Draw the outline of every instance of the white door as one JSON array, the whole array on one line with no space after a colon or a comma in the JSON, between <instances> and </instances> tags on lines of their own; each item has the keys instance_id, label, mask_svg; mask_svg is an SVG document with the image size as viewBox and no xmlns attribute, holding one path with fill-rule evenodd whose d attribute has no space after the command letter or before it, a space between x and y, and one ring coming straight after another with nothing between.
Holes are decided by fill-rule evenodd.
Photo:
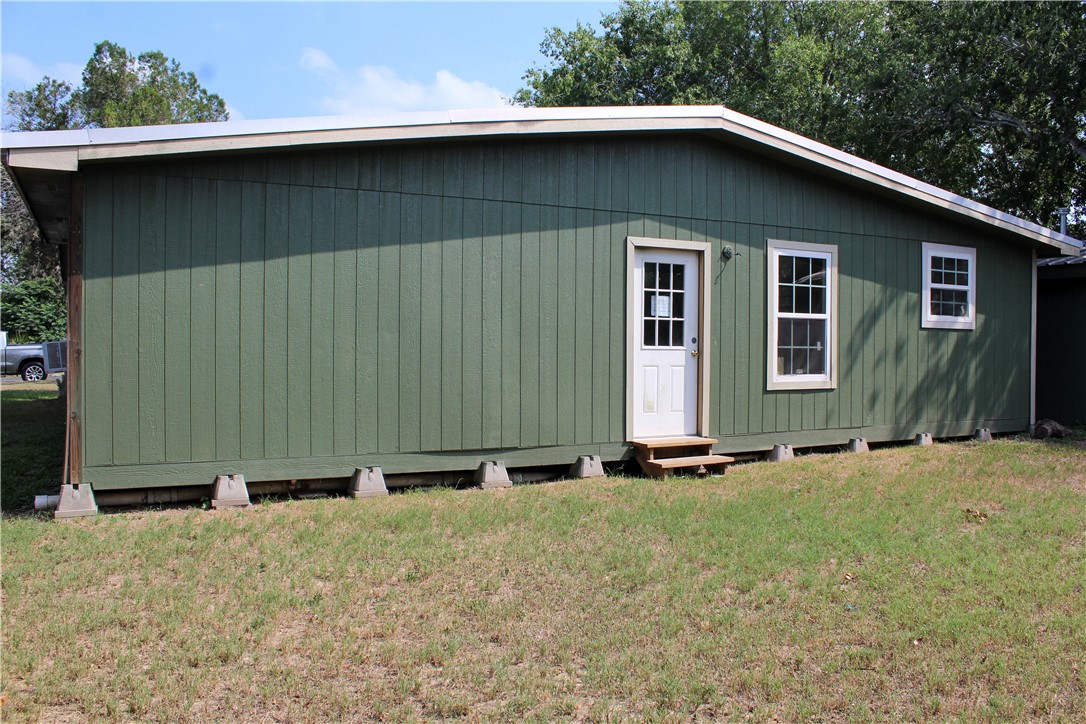
<instances>
[{"instance_id":1,"label":"white door","mask_svg":"<svg viewBox=\"0 0 1086 724\"><path fill-rule=\"evenodd\" d=\"M635 253L634 278L633 346L633 435L634 439L697 434L698 367L699 359L699 269L697 253L690 251L638 248Z\"/></svg>"}]
</instances>

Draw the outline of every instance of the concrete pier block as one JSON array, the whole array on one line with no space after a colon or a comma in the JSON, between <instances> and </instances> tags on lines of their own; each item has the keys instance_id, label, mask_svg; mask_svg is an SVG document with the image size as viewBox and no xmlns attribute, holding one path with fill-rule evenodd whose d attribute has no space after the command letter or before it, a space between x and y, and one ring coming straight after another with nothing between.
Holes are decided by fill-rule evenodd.
<instances>
[{"instance_id":1,"label":"concrete pier block","mask_svg":"<svg viewBox=\"0 0 1086 724\"><path fill-rule=\"evenodd\" d=\"M383 496L387 496L388 492L383 473L382 468L377 466L356 469L349 486L349 492L352 498L363 498Z\"/></svg>"},{"instance_id":2,"label":"concrete pier block","mask_svg":"<svg viewBox=\"0 0 1086 724\"><path fill-rule=\"evenodd\" d=\"M912 444L918 446L929 446L933 445L933 439L930 433L925 432L923 433L917 433Z\"/></svg>"},{"instance_id":3,"label":"concrete pier block","mask_svg":"<svg viewBox=\"0 0 1086 724\"><path fill-rule=\"evenodd\" d=\"M67 519L71 518L95 516L98 511L91 484L87 483L62 485L58 504L54 514L55 519Z\"/></svg>"},{"instance_id":4,"label":"concrete pier block","mask_svg":"<svg viewBox=\"0 0 1086 724\"><path fill-rule=\"evenodd\" d=\"M775 462L781 462L795 459L794 458L794 452L792 446L787 444L776 444L767 456L767 460Z\"/></svg>"},{"instance_id":5,"label":"concrete pier block","mask_svg":"<svg viewBox=\"0 0 1086 724\"><path fill-rule=\"evenodd\" d=\"M480 484L484 490L491 489L512 487L512 482L505 467L504 463L497 461L483 461L480 465L475 474L474 481Z\"/></svg>"},{"instance_id":6,"label":"concrete pier block","mask_svg":"<svg viewBox=\"0 0 1086 724\"><path fill-rule=\"evenodd\" d=\"M215 482L210 506L215 509L227 507L249 507L251 504L244 476L240 474L217 475Z\"/></svg>"},{"instance_id":7,"label":"concrete pier block","mask_svg":"<svg viewBox=\"0 0 1086 724\"><path fill-rule=\"evenodd\" d=\"M977 428L973 435L973 440L980 442L988 442L992 441L991 433L989 428Z\"/></svg>"},{"instance_id":8,"label":"concrete pier block","mask_svg":"<svg viewBox=\"0 0 1086 724\"><path fill-rule=\"evenodd\" d=\"M848 450L851 452L869 452L869 447L866 438L862 437L857 438L850 438L848 445Z\"/></svg>"},{"instance_id":9,"label":"concrete pier block","mask_svg":"<svg viewBox=\"0 0 1086 724\"><path fill-rule=\"evenodd\" d=\"M570 470L569 477L574 478L592 478L605 476L605 472L602 465L601 457L597 455L581 455L573 464Z\"/></svg>"}]
</instances>

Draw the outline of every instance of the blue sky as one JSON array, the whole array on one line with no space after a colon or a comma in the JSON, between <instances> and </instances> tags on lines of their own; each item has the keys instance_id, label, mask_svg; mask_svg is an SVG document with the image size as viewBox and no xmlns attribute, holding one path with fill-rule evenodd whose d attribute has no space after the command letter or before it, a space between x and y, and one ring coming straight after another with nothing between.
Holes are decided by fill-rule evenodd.
<instances>
[{"instance_id":1,"label":"blue sky","mask_svg":"<svg viewBox=\"0 0 1086 724\"><path fill-rule=\"evenodd\" d=\"M601 16L615 8L617 3L583 2L521 3L488 2L278 3L106 3L0 2L0 41L3 93L30 88L45 74L77 83L96 42L109 39L135 53L159 49L196 74L205 87L225 98L234 120L354 113L473 108L499 104L521 87L524 70L544 60L538 51L546 27L572 28L578 20L597 26Z\"/></svg>"}]
</instances>

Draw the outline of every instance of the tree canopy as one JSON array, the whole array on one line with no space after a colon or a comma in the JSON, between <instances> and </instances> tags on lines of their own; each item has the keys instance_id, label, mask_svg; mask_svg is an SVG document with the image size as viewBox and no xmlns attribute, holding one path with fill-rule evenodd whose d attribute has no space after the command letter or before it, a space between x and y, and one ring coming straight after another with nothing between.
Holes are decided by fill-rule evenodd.
<instances>
[{"instance_id":1,"label":"tree canopy","mask_svg":"<svg viewBox=\"0 0 1086 724\"><path fill-rule=\"evenodd\" d=\"M193 72L183 71L177 61L168 58L159 51L150 51L134 56L121 46L108 40L97 44L83 72L81 86L74 88L66 82L46 77L30 90L9 92L7 99L8 127L13 130L61 130L75 128L115 127L229 120L225 100L201 87Z\"/></svg>"},{"instance_id":2,"label":"tree canopy","mask_svg":"<svg viewBox=\"0 0 1086 724\"><path fill-rule=\"evenodd\" d=\"M155 50L134 56L115 42L104 41L97 44L83 72L81 86L74 88L67 82L46 77L29 90L10 92L7 97L5 126L8 130L33 131L217 121L228 120L225 100L202 87L193 73L182 70L178 62ZM59 259L55 249L44 244L7 171L3 168L0 202L0 275L5 282L46 277L59 278Z\"/></svg>"},{"instance_id":3,"label":"tree canopy","mask_svg":"<svg viewBox=\"0 0 1086 724\"><path fill-rule=\"evenodd\" d=\"M5 168L0 173L0 282L13 283L21 280L48 277L58 278L58 256L55 248L42 242L39 237L37 227Z\"/></svg>"},{"instance_id":4,"label":"tree canopy","mask_svg":"<svg viewBox=\"0 0 1086 724\"><path fill-rule=\"evenodd\" d=\"M1071 206L1076 212L1069 233L1086 234L1086 6L1081 2L1024 3L786 2L689 2L627 0L595 28L580 23L573 30L549 29L540 47L547 63L528 70L515 102L540 106L720 104L1050 227L1057 225L1056 207Z\"/></svg>"},{"instance_id":5,"label":"tree canopy","mask_svg":"<svg viewBox=\"0 0 1086 724\"><path fill-rule=\"evenodd\" d=\"M4 299L0 309L0 329L9 332L9 344L31 344L64 338L66 329L65 296L59 280L53 277L25 280L16 284L0 283L0 295Z\"/></svg>"}]
</instances>

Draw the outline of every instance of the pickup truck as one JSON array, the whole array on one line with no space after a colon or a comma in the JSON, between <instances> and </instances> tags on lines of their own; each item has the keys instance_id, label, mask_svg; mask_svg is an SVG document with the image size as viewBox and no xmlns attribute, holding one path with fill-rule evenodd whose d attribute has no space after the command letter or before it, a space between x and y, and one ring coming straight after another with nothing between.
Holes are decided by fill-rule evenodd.
<instances>
[{"instance_id":1,"label":"pickup truck","mask_svg":"<svg viewBox=\"0 0 1086 724\"><path fill-rule=\"evenodd\" d=\"M34 381L45 380L48 376L45 370L43 345L39 344L21 345L7 345L6 333L0 332L0 374L7 375L19 374L24 381Z\"/></svg>"}]
</instances>

